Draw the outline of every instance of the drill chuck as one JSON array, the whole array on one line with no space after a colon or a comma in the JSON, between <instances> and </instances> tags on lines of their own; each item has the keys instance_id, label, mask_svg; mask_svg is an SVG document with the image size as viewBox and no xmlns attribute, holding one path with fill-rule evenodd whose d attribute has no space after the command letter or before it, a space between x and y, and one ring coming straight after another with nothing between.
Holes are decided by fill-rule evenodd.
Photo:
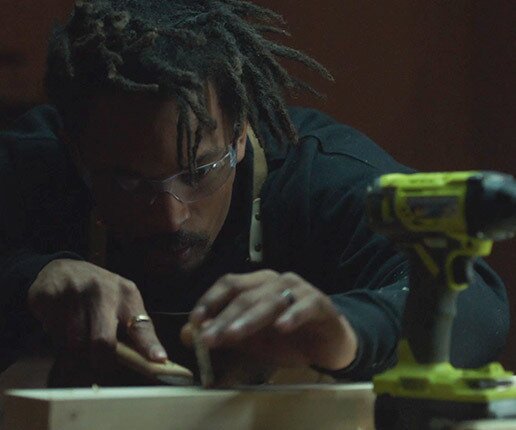
<instances>
[{"instance_id":1,"label":"drill chuck","mask_svg":"<svg viewBox=\"0 0 516 430\"><path fill-rule=\"evenodd\" d=\"M468 181L468 191L466 197L466 216L468 227L468 234L479 239L491 240L496 241L512 238L516 233L516 181L512 176L493 172L482 172L471 177Z\"/></svg>"}]
</instances>

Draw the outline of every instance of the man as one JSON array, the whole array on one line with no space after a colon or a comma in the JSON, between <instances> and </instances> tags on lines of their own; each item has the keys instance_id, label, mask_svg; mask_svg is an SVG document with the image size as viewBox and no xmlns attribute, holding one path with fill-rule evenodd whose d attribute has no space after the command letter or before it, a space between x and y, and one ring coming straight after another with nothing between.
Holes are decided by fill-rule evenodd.
<instances>
[{"instance_id":1,"label":"man","mask_svg":"<svg viewBox=\"0 0 516 430\"><path fill-rule=\"evenodd\" d=\"M150 360L163 361L167 356L148 315L189 311L189 322L182 329L187 343L193 326L200 327L203 340L213 350L237 351L271 366L310 365L341 378L366 379L394 364L401 317L408 286L406 261L385 239L368 230L363 207L366 185L384 172L407 171L363 135L314 110L285 107L284 94L313 89L291 77L278 62L278 57L297 60L331 78L323 67L301 53L266 39L266 32L281 33L279 15L250 3L236 0L112 1L78 1L70 22L54 34L49 53L47 87L52 106L39 107L22 118L14 128L1 136L2 255L0 277L3 310L2 346L13 358L25 335L33 329L28 309L63 350L102 371L106 358L112 356L116 340L125 337ZM479 366L497 357L508 330L508 303L501 281L484 262L477 262L474 284L460 297L453 337L452 362L462 366ZM254 133L263 147L268 173L262 182L259 177L261 149L252 143ZM253 190L262 199L253 205Z\"/></svg>"}]
</instances>

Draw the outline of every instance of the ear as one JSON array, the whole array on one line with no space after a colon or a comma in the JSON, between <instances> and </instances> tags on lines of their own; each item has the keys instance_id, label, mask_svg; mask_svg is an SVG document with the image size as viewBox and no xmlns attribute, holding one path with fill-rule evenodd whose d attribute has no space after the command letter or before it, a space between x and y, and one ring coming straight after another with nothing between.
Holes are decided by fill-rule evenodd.
<instances>
[{"instance_id":1,"label":"ear","mask_svg":"<svg viewBox=\"0 0 516 430\"><path fill-rule=\"evenodd\" d=\"M245 155L246 144L247 140L247 135L248 125L249 127L248 121L245 121L241 135L238 138L236 143L237 155L237 162L238 162L242 161Z\"/></svg>"}]
</instances>

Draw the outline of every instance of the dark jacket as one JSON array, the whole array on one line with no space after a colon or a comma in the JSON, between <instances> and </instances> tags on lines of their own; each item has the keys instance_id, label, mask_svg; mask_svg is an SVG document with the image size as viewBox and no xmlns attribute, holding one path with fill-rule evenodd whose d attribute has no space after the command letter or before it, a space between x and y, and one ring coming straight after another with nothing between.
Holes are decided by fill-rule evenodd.
<instances>
[{"instance_id":1,"label":"dark jacket","mask_svg":"<svg viewBox=\"0 0 516 430\"><path fill-rule=\"evenodd\" d=\"M358 357L351 366L334 375L354 379L367 379L395 363L401 317L408 289L407 262L386 239L369 230L364 213L365 188L375 177L388 172L409 172L364 135L315 110L292 108L289 113L301 136L297 147L285 148L273 141L266 153L269 173L261 192L265 258L264 266L280 271L295 272L329 295L357 332L359 340ZM36 326L26 310L26 291L43 266L55 258L83 258L86 254L86 238L91 199L55 132L62 124L56 110L49 106L40 106L22 117L13 129L0 134L0 352L4 366L15 358L23 346L23 340ZM201 270L188 279L176 280L168 285L146 285L136 278L148 309L166 311L188 311L204 291L219 277L228 272L244 272L257 269L247 261L248 234L251 209L252 167L252 148L248 143L245 160L238 165L232 201L228 217L214 245L212 254ZM501 280L483 261L478 261L473 285L460 295L452 340L451 363L463 367L480 366L496 358L503 348L509 325L507 296ZM131 272L113 262L110 269L130 278Z\"/></svg>"}]
</instances>

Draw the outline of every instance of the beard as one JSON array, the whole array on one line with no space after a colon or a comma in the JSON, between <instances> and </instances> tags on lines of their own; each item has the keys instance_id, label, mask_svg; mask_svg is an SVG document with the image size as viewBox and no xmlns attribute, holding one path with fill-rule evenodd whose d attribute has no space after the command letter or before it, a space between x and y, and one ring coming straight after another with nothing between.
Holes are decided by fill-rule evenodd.
<instances>
[{"instance_id":1,"label":"beard","mask_svg":"<svg viewBox=\"0 0 516 430\"><path fill-rule=\"evenodd\" d=\"M195 233L182 230L174 233L165 233L144 237L134 238L126 242L121 242L123 253L130 257L125 260L130 262L137 271L147 279L158 278L164 278L177 275L187 275L196 270L205 260L211 249L211 242L207 233Z\"/></svg>"}]
</instances>

